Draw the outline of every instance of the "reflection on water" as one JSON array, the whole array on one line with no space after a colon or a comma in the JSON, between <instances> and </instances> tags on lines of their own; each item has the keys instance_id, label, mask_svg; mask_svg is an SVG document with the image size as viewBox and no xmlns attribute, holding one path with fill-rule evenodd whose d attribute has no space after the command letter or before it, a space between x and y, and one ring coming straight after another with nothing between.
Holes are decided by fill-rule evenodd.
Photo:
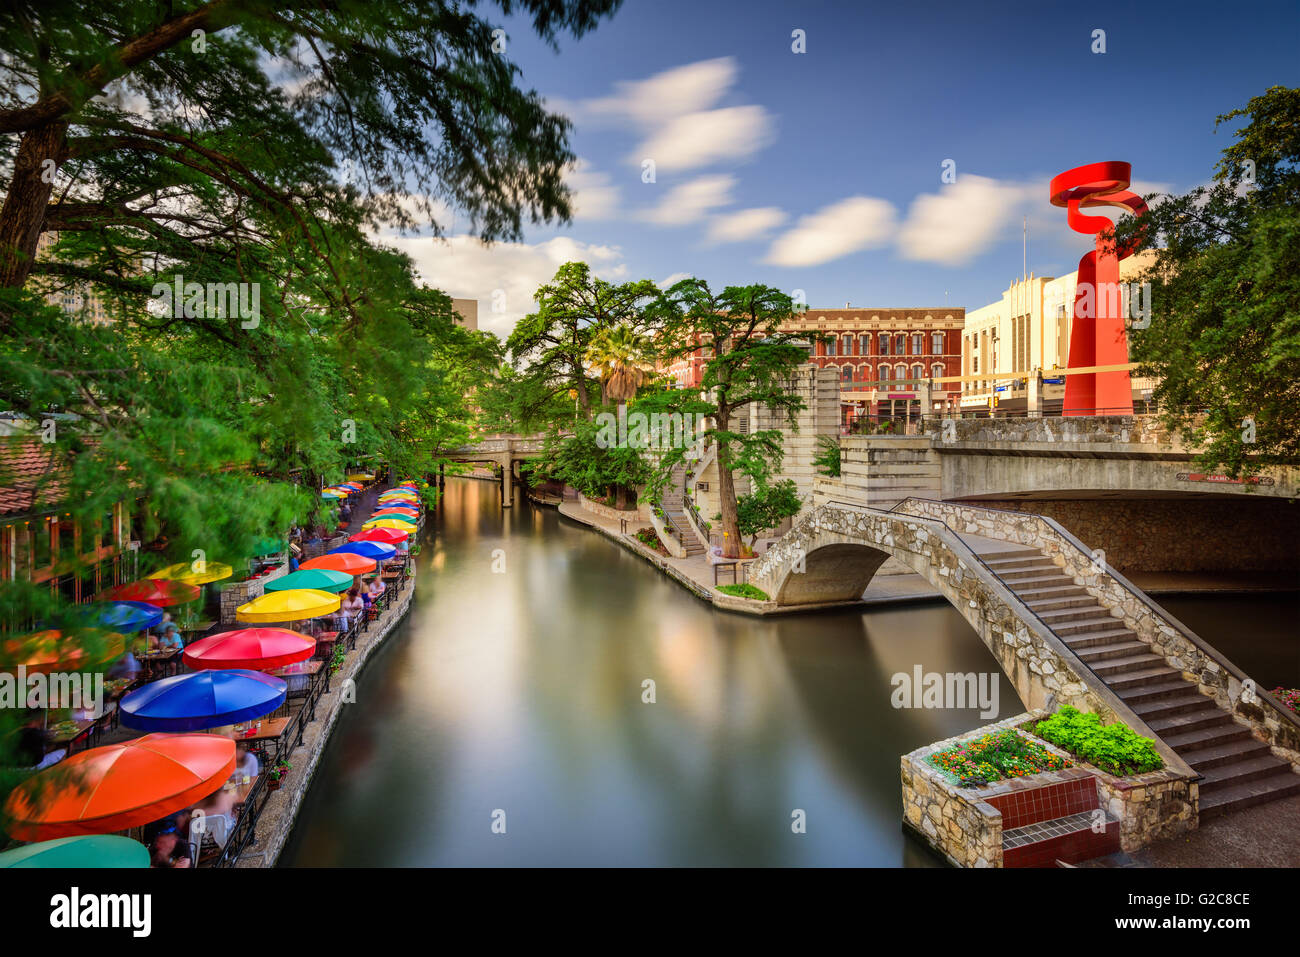
<instances>
[{"instance_id":1,"label":"reflection on water","mask_svg":"<svg viewBox=\"0 0 1300 957\"><path fill-rule=\"evenodd\" d=\"M282 862L297 865L933 865L933 858L901 832L900 754L983 723L977 710L895 710L890 703L892 674L911 671L997 673L1001 717L1023 710L1013 689L969 626L946 603L760 620L717 612L614 544L544 508L501 509L496 485L449 479L446 498L426 529L415 602L408 620L372 658L333 734ZM792 833L793 810L806 811L807 833ZM642 703L644 680L655 681L656 703ZM505 811L506 834L492 833L493 813Z\"/></svg>"}]
</instances>

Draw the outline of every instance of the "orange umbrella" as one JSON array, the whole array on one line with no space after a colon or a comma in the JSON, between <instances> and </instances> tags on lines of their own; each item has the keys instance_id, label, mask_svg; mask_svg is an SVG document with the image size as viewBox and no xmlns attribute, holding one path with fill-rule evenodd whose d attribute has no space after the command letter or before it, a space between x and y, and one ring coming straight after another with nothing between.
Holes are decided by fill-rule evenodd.
<instances>
[{"instance_id":1,"label":"orange umbrella","mask_svg":"<svg viewBox=\"0 0 1300 957\"><path fill-rule=\"evenodd\" d=\"M343 572L354 576L369 572L375 569L376 563L374 559L352 553L330 553L299 564L300 570L319 569L325 569Z\"/></svg>"},{"instance_id":2,"label":"orange umbrella","mask_svg":"<svg viewBox=\"0 0 1300 957\"><path fill-rule=\"evenodd\" d=\"M125 652L125 640L121 634L110 633L105 636L102 646L94 654L71 639L64 640L62 631L47 630L0 643L0 671L14 671L21 665L28 674L47 674L57 671L77 671L95 664L102 664L120 657Z\"/></svg>"},{"instance_id":3,"label":"orange umbrella","mask_svg":"<svg viewBox=\"0 0 1300 957\"><path fill-rule=\"evenodd\" d=\"M11 817L9 836L22 841L37 841L82 835L110 833L149 823L189 806L219 789L235 768L235 741L218 735L154 733L121 743L80 752L22 782L11 794L5 808Z\"/></svg>"},{"instance_id":4,"label":"orange umbrella","mask_svg":"<svg viewBox=\"0 0 1300 957\"><path fill-rule=\"evenodd\" d=\"M96 599L102 601L139 601L159 607L166 607L184 603L197 599L200 593L199 587L179 581L167 579L145 579L109 588L97 595Z\"/></svg>"}]
</instances>

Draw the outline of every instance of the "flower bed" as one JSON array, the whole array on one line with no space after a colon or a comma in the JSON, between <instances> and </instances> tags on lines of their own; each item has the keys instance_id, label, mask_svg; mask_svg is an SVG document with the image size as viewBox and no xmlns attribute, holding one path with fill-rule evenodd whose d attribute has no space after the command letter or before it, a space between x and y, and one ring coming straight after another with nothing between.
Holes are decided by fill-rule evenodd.
<instances>
[{"instance_id":1,"label":"flower bed","mask_svg":"<svg viewBox=\"0 0 1300 957\"><path fill-rule=\"evenodd\" d=\"M1061 770L1071 766L1070 762L1012 730L1007 729L988 734L933 754L928 759L930 764L962 787L974 787L1006 778L1018 778L1046 771Z\"/></svg>"},{"instance_id":2,"label":"flower bed","mask_svg":"<svg viewBox=\"0 0 1300 957\"><path fill-rule=\"evenodd\" d=\"M1091 713L1082 713L1070 706L1063 706L1058 712L1025 728L1047 741L1069 752L1077 758L1093 765L1110 774L1124 776L1160 770L1165 766L1152 739L1141 736L1120 721L1103 726L1098 715Z\"/></svg>"},{"instance_id":3,"label":"flower bed","mask_svg":"<svg viewBox=\"0 0 1300 957\"><path fill-rule=\"evenodd\" d=\"M654 529L650 527L644 527L636 531L634 536L640 543L662 555L668 556L668 552L659 539Z\"/></svg>"}]
</instances>

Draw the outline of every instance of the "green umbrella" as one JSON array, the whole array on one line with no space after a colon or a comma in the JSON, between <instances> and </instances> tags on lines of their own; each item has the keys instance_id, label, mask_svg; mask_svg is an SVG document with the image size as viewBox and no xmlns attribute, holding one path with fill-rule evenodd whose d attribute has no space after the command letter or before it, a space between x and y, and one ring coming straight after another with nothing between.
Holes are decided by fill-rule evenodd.
<instances>
[{"instance_id":1,"label":"green umbrella","mask_svg":"<svg viewBox=\"0 0 1300 957\"><path fill-rule=\"evenodd\" d=\"M352 585L354 580L353 575L329 569L303 569L266 583L264 590L269 592L298 589L315 589L333 593L344 591Z\"/></svg>"},{"instance_id":2,"label":"green umbrella","mask_svg":"<svg viewBox=\"0 0 1300 957\"><path fill-rule=\"evenodd\" d=\"M113 835L90 835L62 838L24 845L0 854L0 869L9 868L148 868L150 863L149 851L143 844L125 837Z\"/></svg>"}]
</instances>

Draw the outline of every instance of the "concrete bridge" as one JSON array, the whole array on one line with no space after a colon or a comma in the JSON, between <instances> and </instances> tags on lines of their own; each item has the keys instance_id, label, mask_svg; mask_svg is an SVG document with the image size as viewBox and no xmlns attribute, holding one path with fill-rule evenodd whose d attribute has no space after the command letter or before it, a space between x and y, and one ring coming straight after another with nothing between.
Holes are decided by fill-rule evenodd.
<instances>
[{"instance_id":1,"label":"concrete bridge","mask_svg":"<svg viewBox=\"0 0 1300 957\"><path fill-rule=\"evenodd\" d=\"M1184 782L1190 806L1205 817L1300 791L1300 718L1257 687L1241 670L1160 607L1056 522L1040 515L908 497L889 511L838 500L821 503L751 566L748 579L782 605L820 606L858 600L881 564L891 558L923 577L967 619L1030 709L1066 703L1123 723L1155 740L1173 779Z\"/></svg>"},{"instance_id":2,"label":"concrete bridge","mask_svg":"<svg viewBox=\"0 0 1300 957\"><path fill-rule=\"evenodd\" d=\"M540 457L545 448L545 435L541 433L531 435L505 434L484 435L472 444L448 450L446 456L456 462L494 465L500 467L502 503L504 507L511 507L513 503L514 468L516 463L527 459Z\"/></svg>"}]
</instances>

